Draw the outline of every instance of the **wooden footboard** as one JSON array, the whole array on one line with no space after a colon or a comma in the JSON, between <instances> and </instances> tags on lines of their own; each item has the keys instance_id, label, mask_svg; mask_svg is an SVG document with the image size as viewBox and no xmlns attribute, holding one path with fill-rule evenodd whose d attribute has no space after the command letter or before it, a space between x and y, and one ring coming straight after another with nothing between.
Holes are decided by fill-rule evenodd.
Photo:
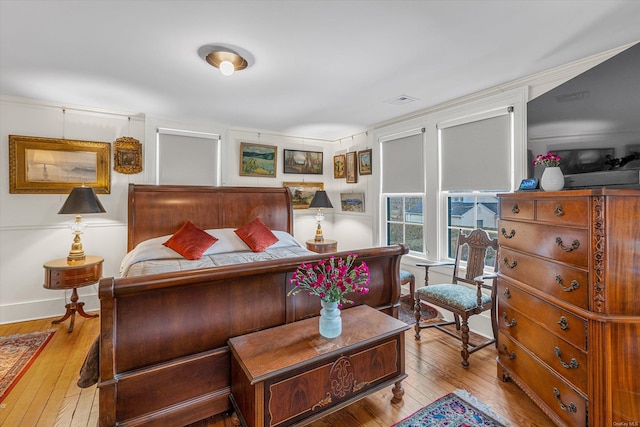
<instances>
[{"instance_id":1,"label":"wooden footboard","mask_svg":"<svg viewBox=\"0 0 640 427\"><path fill-rule=\"evenodd\" d=\"M232 337L318 315L320 307L320 299L302 294L289 296L291 274L301 262L315 262L329 257L319 254L301 258L222 267L218 268L131 278L106 278L100 281L99 290L101 309L99 404L100 426L185 425L230 409L230 356L226 341ZM356 251L359 260L368 263L371 275L370 292L366 295L352 295L356 305L367 304L397 318L400 294L399 268L402 255L409 252L405 244ZM339 252L333 256L346 256L348 252Z\"/></svg>"}]
</instances>

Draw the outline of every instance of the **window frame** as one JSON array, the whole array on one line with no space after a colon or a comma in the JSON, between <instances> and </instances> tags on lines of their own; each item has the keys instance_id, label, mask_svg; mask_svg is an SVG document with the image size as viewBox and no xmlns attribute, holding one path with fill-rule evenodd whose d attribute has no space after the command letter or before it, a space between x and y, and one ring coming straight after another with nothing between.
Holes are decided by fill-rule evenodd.
<instances>
[{"instance_id":1,"label":"window frame","mask_svg":"<svg viewBox=\"0 0 640 427\"><path fill-rule=\"evenodd\" d=\"M406 225L419 225L422 229L422 251L416 251L409 247L409 254L415 256L422 257L426 257L426 220L425 209L424 209L426 197L424 192L422 193L382 193L381 198L382 212L383 210L382 221L383 226L382 229L383 244L389 245L389 224L403 224L403 237L402 242L406 244ZM406 221L406 217L405 202L406 198L420 198L422 202L422 222L410 222ZM403 198L403 221L391 221L388 217L388 203L390 198Z\"/></svg>"}]
</instances>

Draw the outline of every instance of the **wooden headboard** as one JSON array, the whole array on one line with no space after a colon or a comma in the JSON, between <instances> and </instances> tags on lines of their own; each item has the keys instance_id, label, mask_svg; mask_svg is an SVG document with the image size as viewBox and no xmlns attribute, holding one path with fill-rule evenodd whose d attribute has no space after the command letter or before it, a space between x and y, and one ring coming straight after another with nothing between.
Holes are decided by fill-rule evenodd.
<instances>
[{"instance_id":1,"label":"wooden headboard","mask_svg":"<svg viewBox=\"0 0 640 427\"><path fill-rule=\"evenodd\" d=\"M227 228L239 228L258 217L271 229L285 231L293 234L293 212L290 191L286 188L254 187L220 187L169 185L142 185L130 184L128 195L128 238L127 251L131 250L139 243L150 238L174 234L188 219L202 229Z\"/></svg>"}]
</instances>

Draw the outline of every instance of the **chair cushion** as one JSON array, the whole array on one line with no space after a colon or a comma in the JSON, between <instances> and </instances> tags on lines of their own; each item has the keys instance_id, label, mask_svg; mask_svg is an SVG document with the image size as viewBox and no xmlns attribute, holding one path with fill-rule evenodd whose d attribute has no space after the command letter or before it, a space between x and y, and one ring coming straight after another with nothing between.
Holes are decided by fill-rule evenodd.
<instances>
[{"instance_id":1,"label":"chair cushion","mask_svg":"<svg viewBox=\"0 0 640 427\"><path fill-rule=\"evenodd\" d=\"M420 298L436 304L440 302L445 305L451 306L461 310L469 310L477 307L477 290L463 285L451 284L438 284L421 287L415 291ZM483 294L482 299L483 307L488 308L492 301L490 296Z\"/></svg>"},{"instance_id":2,"label":"chair cushion","mask_svg":"<svg viewBox=\"0 0 640 427\"><path fill-rule=\"evenodd\" d=\"M402 282L413 279L415 278L413 274L411 272L404 270L400 270L400 279Z\"/></svg>"}]
</instances>

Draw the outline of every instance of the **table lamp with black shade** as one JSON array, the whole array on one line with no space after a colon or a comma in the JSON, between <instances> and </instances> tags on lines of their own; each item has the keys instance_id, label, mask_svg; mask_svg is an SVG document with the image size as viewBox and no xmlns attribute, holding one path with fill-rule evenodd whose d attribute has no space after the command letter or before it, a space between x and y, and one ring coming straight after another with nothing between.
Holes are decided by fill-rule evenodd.
<instances>
[{"instance_id":1,"label":"table lamp with black shade","mask_svg":"<svg viewBox=\"0 0 640 427\"><path fill-rule=\"evenodd\" d=\"M81 214L98 213L105 213L106 211L97 197L94 188L84 186L74 187L60 210L57 214L72 214L76 215L75 222L70 225L75 236L67 260L68 265L83 264L86 258L81 242L80 235L87 225L82 219Z\"/></svg>"},{"instance_id":2,"label":"table lamp with black shade","mask_svg":"<svg viewBox=\"0 0 640 427\"><path fill-rule=\"evenodd\" d=\"M326 192L327 191L320 190L315 193L313 198L308 208L317 208L317 214L315 218L317 222L317 227L314 240L316 242L323 242L324 239L321 227L321 222L325 219L321 209L333 208L330 200Z\"/></svg>"}]
</instances>

